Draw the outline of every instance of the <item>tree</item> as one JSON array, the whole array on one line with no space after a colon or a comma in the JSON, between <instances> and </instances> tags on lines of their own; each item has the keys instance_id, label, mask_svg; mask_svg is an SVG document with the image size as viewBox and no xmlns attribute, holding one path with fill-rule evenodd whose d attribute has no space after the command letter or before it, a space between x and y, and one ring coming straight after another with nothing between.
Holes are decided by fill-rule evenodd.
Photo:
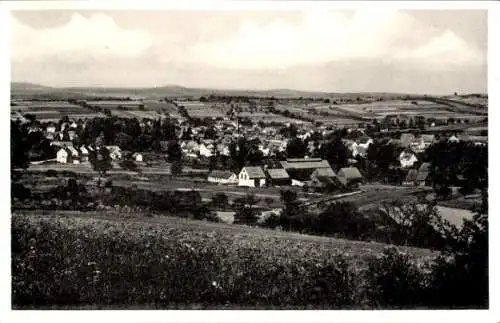
<instances>
[{"instance_id":1,"label":"tree","mask_svg":"<svg viewBox=\"0 0 500 323\"><path fill-rule=\"evenodd\" d=\"M173 140L168 142L166 154L167 154L167 161L172 162L176 161L180 161L182 158L182 151L180 146L176 140Z\"/></svg>"},{"instance_id":2,"label":"tree","mask_svg":"<svg viewBox=\"0 0 500 323\"><path fill-rule=\"evenodd\" d=\"M236 199L234 201L234 205L236 212L234 216L235 220L234 222L238 224L254 224L257 222L258 218L254 209L254 207L259 201L254 194L249 193L245 197Z\"/></svg>"},{"instance_id":3,"label":"tree","mask_svg":"<svg viewBox=\"0 0 500 323\"><path fill-rule=\"evenodd\" d=\"M221 207L219 208L224 208L226 207L228 203L228 199L227 195L221 192L218 193L213 196L212 201L212 203L216 206Z\"/></svg>"},{"instance_id":4,"label":"tree","mask_svg":"<svg viewBox=\"0 0 500 323\"><path fill-rule=\"evenodd\" d=\"M30 143L28 141L28 132L27 128L18 121L11 121L11 169L17 168L21 168L26 169L29 165L29 157L28 153L31 147Z\"/></svg>"},{"instance_id":5,"label":"tree","mask_svg":"<svg viewBox=\"0 0 500 323\"><path fill-rule=\"evenodd\" d=\"M305 155L307 151L307 146L300 138L294 137L288 143L286 149L286 154L288 158L303 158Z\"/></svg>"},{"instance_id":6,"label":"tree","mask_svg":"<svg viewBox=\"0 0 500 323\"><path fill-rule=\"evenodd\" d=\"M98 172L101 176L105 176L107 171L108 171L112 169L112 162L108 149L104 147L101 147L98 152L91 153L89 156L89 160L94 170Z\"/></svg>"},{"instance_id":7,"label":"tree","mask_svg":"<svg viewBox=\"0 0 500 323\"><path fill-rule=\"evenodd\" d=\"M181 162L179 161L174 161L171 165L171 173L173 176L177 176L181 174L182 174L183 170L183 166Z\"/></svg>"},{"instance_id":8,"label":"tree","mask_svg":"<svg viewBox=\"0 0 500 323\"><path fill-rule=\"evenodd\" d=\"M346 166L349 154L347 147L343 143L340 138L341 137L337 137L330 141L326 144L321 146L319 150L319 156L322 158L327 160L330 164L330 165L335 166L339 169Z\"/></svg>"},{"instance_id":9,"label":"tree","mask_svg":"<svg viewBox=\"0 0 500 323\"><path fill-rule=\"evenodd\" d=\"M125 159L119 164L123 169L131 171L135 171L134 172L138 170L138 166L137 165L133 160L129 159Z\"/></svg>"}]
</instances>

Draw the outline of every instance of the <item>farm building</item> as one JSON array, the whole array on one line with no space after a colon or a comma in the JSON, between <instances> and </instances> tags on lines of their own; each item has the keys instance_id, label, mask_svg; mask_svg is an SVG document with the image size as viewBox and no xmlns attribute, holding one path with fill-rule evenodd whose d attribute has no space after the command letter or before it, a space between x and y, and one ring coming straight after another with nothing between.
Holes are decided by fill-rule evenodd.
<instances>
[{"instance_id":1,"label":"farm building","mask_svg":"<svg viewBox=\"0 0 500 323\"><path fill-rule=\"evenodd\" d=\"M68 146L65 148L69 151L71 158L73 164L80 164L80 155L77 149L76 149L72 146Z\"/></svg>"},{"instance_id":2,"label":"farm building","mask_svg":"<svg viewBox=\"0 0 500 323\"><path fill-rule=\"evenodd\" d=\"M207 180L212 183L223 184L238 184L238 178L236 174L230 171L212 170L208 175Z\"/></svg>"},{"instance_id":3,"label":"farm building","mask_svg":"<svg viewBox=\"0 0 500 323\"><path fill-rule=\"evenodd\" d=\"M415 154L411 151L407 149L404 149L399 156L399 160L401 165L401 167L406 168L412 167L418 160L418 159Z\"/></svg>"},{"instance_id":4,"label":"farm building","mask_svg":"<svg viewBox=\"0 0 500 323\"><path fill-rule=\"evenodd\" d=\"M281 165L287 172L291 178L301 181L305 181L309 180L312 174L316 169L327 168L331 168L330 164L325 160L320 159L322 158L300 158L296 159L288 159L285 161L280 161Z\"/></svg>"},{"instance_id":5,"label":"farm building","mask_svg":"<svg viewBox=\"0 0 500 323\"><path fill-rule=\"evenodd\" d=\"M330 168L317 168L311 175L311 179L316 178L335 178L336 176L335 172Z\"/></svg>"},{"instance_id":6,"label":"farm building","mask_svg":"<svg viewBox=\"0 0 500 323\"><path fill-rule=\"evenodd\" d=\"M344 168L341 168L337 174L337 177L341 183L345 186L350 186L352 185L357 186L363 179L362 175L356 167L348 167Z\"/></svg>"},{"instance_id":7,"label":"farm building","mask_svg":"<svg viewBox=\"0 0 500 323\"><path fill-rule=\"evenodd\" d=\"M274 169L268 169L266 170L268 183L270 185L277 186L288 185L292 184L289 176L286 170L281 168L276 168Z\"/></svg>"},{"instance_id":8,"label":"farm building","mask_svg":"<svg viewBox=\"0 0 500 323\"><path fill-rule=\"evenodd\" d=\"M249 166L242 168L238 176L239 179L238 184L239 186L256 187L263 187L266 183L266 176L264 172L261 167L257 166Z\"/></svg>"}]
</instances>

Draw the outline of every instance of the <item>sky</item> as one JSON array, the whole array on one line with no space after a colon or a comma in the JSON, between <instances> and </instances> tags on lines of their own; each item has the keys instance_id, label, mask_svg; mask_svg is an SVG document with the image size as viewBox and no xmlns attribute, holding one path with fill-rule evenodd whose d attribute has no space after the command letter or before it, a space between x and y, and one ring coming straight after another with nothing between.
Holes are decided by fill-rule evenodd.
<instances>
[{"instance_id":1,"label":"sky","mask_svg":"<svg viewBox=\"0 0 500 323\"><path fill-rule=\"evenodd\" d=\"M23 11L11 12L11 65L12 81L36 83L51 86L146 87L172 85L226 89L289 89L336 92L389 92L443 94L457 92L487 92L487 10L449 10L407 11L385 10L330 11L317 9L294 11L76 11L65 10Z\"/></svg>"}]
</instances>

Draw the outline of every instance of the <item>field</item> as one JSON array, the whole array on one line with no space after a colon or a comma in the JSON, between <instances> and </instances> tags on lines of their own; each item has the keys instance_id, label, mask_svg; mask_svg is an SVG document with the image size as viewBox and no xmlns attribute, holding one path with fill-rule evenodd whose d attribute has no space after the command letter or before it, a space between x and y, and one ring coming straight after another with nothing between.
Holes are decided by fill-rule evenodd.
<instances>
[{"instance_id":1,"label":"field","mask_svg":"<svg viewBox=\"0 0 500 323\"><path fill-rule=\"evenodd\" d=\"M84 306L135 306L141 308L237 308L241 306L256 306L260 308L271 308L275 306L289 306L293 308L369 308L377 304L369 292L380 287L369 285L367 264L381 254L387 245L310 236L239 226L209 223L173 218L139 218L125 219L110 214L60 212L43 215L41 211L12 215L12 300L14 308L58 306L72 308ZM399 248L420 264L429 262L436 254L421 249Z\"/></svg>"},{"instance_id":2,"label":"field","mask_svg":"<svg viewBox=\"0 0 500 323\"><path fill-rule=\"evenodd\" d=\"M19 113L22 115L30 114L35 115L38 120L43 121L56 121L65 116L76 119L81 119L99 117L105 117L104 114L96 112L78 105L69 103L65 101L48 101L44 102L32 101L17 101L11 106L11 110Z\"/></svg>"},{"instance_id":3,"label":"field","mask_svg":"<svg viewBox=\"0 0 500 323\"><path fill-rule=\"evenodd\" d=\"M197 101L177 101L176 103L180 106L184 106L191 117L196 118L206 118L204 117L212 118L223 117L225 116L223 108L212 107L212 104L207 104Z\"/></svg>"}]
</instances>

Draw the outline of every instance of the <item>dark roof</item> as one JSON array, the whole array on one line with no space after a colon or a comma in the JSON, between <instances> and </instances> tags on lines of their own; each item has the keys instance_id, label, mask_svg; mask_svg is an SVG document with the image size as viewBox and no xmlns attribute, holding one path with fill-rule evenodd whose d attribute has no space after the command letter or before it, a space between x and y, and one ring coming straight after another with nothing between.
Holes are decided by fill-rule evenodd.
<instances>
[{"instance_id":1,"label":"dark roof","mask_svg":"<svg viewBox=\"0 0 500 323\"><path fill-rule=\"evenodd\" d=\"M285 169L279 168L275 169L267 169L266 171L271 179L289 179L289 176Z\"/></svg>"},{"instance_id":2,"label":"dark roof","mask_svg":"<svg viewBox=\"0 0 500 323\"><path fill-rule=\"evenodd\" d=\"M265 178L265 175L261 167L259 166L247 166L242 169L242 170L245 169L250 179L251 178Z\"/></svg>"},{"instance_id":3,"label":"dark roof","mask_svg":"<svg viewBox=\"0 0 500 323\"><path fill-rule=\"evenodd\" d=\"M230 171L214 170L212 170L208 175L208 177L218 178L229 179L230 177L234 175L234 173Z\"/></svg>"},{"instance_id":4,"label":"dark roof","mask_svg":"<svg viewBox=\"0 0 500 323\"><path fill-rule=\"evenodd\" d=\"M411 169L408 173L406 177L406 182L412 182L416 181L419 173L417 169Z\"/></svg>"},{"instance_id":5,"label":"dark roof","mask_svg":"<svg viewBox=\"0 0 500 323\"><path fill-rule=\"evenodd\" d=\"M424 134L425 135L421 135L421 137L424 142L429 142L431 143L435 141L435 137L434 135L430 135Z\"/></svg>"},{"instance_id":6,"label":"dark roof","mask_svg":"<svg viewBox=\"0 0 500 323\"><path fill-rule=\"evenodd\" d=\"M312 158L310 159L304 159L296 160L296 159L284 161L281 162L282 167L286 169L308 169L327 168L331 168L328 162L329 161L318 159L320 158Z\"/></svg>"},{"instance_id":7,"label":"dark roof","mask_svg":"<svg viewBox=\"0 0 500 323\"><path fill-rule=\"evenodd\" d=\"M419 172L423 171L427 171L428 172L430 168L430 163L426 162L427 163L424 163L420 166L419 171Z\"/></svg>"},{"instance_id":8,"label":"dark roof","mask_svg":"<svg viewBox=\"0 0 500 323\"><path fill-rule=\"evenodd\" d=\"M332 168L318 168L313 172L312 177L316 177L320 178L322 177L327 178L331 178L336 177L336 175Z\"/></svg>"},{"instance_id":9,"label":"dark roof","mask_svg":"<svg viewBox=\"0 0 500 323\"><path fill-rule=\"evenodd\" d=\"M417 176L415 180L418 181L425 181L429 175L429 171L423 170L424 171L419 171Z\"/></svg>"},{"instance_id":10,"label":"dark roof","mask_svg":"<svg viewBox=\"0 0 500 323\"><path fill-rule=\"evenodd\" d=\"M340 169L340 170L337 175L339 177L343 177L347 179L355 179L362 178L362 176L358 169L355 167L347 167Z\"/></svg>"}]
</instances>

